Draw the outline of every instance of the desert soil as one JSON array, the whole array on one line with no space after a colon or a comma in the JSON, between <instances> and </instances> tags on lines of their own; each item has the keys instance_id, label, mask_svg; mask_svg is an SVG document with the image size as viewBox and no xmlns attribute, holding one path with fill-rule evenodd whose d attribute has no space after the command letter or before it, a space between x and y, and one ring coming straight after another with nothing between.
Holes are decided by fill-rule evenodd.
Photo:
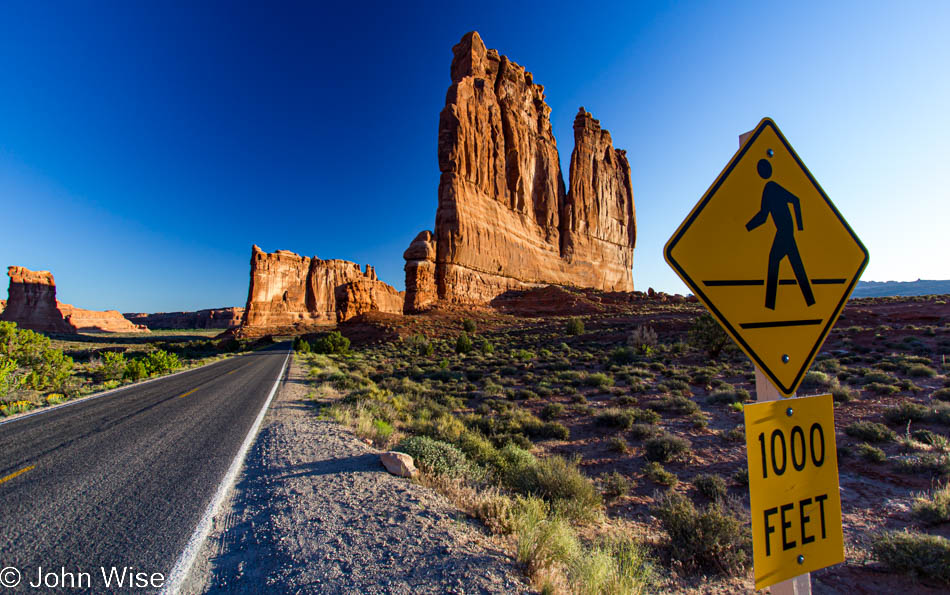
<instances>
[{"instance_id":1,"label":"desert soil","mask_svg":"<svg viewBox=\"0 0 950 595\"><path fill-rule=\"evenodd\" d=\"M411 594L428 593L530 593L518 568L443 497L427 488L387 473L379 461L379 453L333 421L320 420L308 393L304 369L294 362L274 401L237 481L215 519L213 527L184 586L183 592L260 593L264 592L311 593Z\"/></svg>"}]
</instances>

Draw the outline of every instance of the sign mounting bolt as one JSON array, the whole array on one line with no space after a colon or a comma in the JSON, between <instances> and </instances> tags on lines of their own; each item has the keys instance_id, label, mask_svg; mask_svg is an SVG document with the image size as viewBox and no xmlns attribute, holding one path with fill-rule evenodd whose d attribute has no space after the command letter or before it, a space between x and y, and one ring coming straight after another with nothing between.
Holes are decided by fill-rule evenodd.
<instances>
[{"instance_id":1,"label":"sign mounting bolt","mask_svg":"<svg viewBox=\"0 0 950 595\"><path fill-rule=\"evenodd\" d=\"M787 416L791 417L792 416L794 412L792 408L790 407L786 409L786 412Z\"/></svg>"},{"instance_id":2,"label":"sign mounting bolt","mask_svg":"<svg viewBox=\"0 0 950 595\"><path fill-rule=\"evenodd\" d=\"M788 363L790 359L788 355L787 354L783 354L781 360L782 358L782 362L787 364Z\"/></svg>"},{"instance_id":3,"label":"sign mounting bolt","mask_svg":"<svg viewBox=\"0 0 950 595\"><path fill-rule=\"evenodd\" d=\"M800 564L803 564L804 562L804 557L803 555L799 555L797 558L797 562Z\"/></svg>"}]
</instances>

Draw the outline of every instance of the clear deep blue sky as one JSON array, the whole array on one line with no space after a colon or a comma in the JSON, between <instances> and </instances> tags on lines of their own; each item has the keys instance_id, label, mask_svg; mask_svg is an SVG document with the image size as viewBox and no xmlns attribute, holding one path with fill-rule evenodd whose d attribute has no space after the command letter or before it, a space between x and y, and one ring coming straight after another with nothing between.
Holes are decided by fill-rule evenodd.
<instances>
[{"instance_id":1,"label":"clear deep blue sky","mask_svg":"<svg viewBox=\"0 0 950 595\"><path fill-rule=\"evenodd\" d=\"M72 2L0 2L0 263L53 271L62 301L88 308L154 312L245 304L251 245L373 264L384 281L403 288L402 252L419 230L433 228L437 197L437 125L449 80L451 48L466 31L478 29L487 45L528 68L545 87L565 172L573 142L571 123L581 104L598 117L631 162L639 232L633 271L636 287L686 292L662 258L662 246L737 149L737 135L772 116L872 254L864 280L950 279L950 183L950 33L950 2L654 2L510 4L506 2L459 3L338 3Z\"/></svg>"}]
</instances>

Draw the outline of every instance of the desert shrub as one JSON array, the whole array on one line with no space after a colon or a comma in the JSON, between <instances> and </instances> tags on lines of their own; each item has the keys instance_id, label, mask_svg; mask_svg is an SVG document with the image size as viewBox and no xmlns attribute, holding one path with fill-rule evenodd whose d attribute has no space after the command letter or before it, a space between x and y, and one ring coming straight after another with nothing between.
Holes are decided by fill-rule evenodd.
<instances>
[{"instance_id":1,"label":"desert shrub","mask_svg":"<svg viewBox=\"0 0 950 595\"><path fill-rule=\"evenodd\" d=\"M656 331L652 327L641 325L636 327L633 331L627 338L627 344L639 353L645 355L652 354L657 344L658 338Z\"/></svg>"},{"instance_id":2,"label":"desert shrub","mask_svg":"<svg viewBox=\"0 0 950 595\"><path fill-rule=\"evenodd\" d=\"M95 372L95 377L101 381L114 380L122 377L126 367L126 360L124 354L120 352L102 352L100 359L100 363Z\"/></svg>"},{"instance_id":3,"label":"desert shrub","mask_svg":"<svg viewBox=\"0 0 950 595\"><path fill-rule=\"evenodd\" d=\"M157 350L148 353L142 361L146 368L148 375L156 375L168 373L176 369L181 365L177 354L167 352L163 350Z\"/></svg>"},{"instance_id":4,"label":"desert shrub","mask_svg":"<svg viewBox=\"0 0 950 595\"><path fill-rule=\"evenodd\" d=\"M729 430L722 431L721 435L725 440L733 442L745 442L745 432L744 425L739 425L734 427Z\"/></svg>"},{"instance_id":5,"label":"desert shrub","mask_svg":"<svg viewBox=\"0 0 950 595\"><path fill-rule=\"evenodd\" d=\"M635 439L640 440L657 435L662 431L660 428L652 423L635 423L630 429L630 435Z\"/></svg>"},{"instance_id":6,"label":"desert shrub","mask_svg":"<svg viewBox=\"0 0 950 595\"><path fill-rule=\"evenodd\" d=\"M481 353L486 355L494 353L494 348L493 344L486 339L483 339L479 345L479 349Z\"/></svg>"},{"instance_id":7,"label":"desert shrub","mask_svg":"<svg viewBox=\"0 0 950 595\"><path fill-rule=\"evenodd\" d=\"M933 525L950 522L950 483L945 483L942 487L938 487L932 490L928 493L919 494L916 496L912 505L912 511L915 518L921 522L928 525Z\"/></svg>"},{"instance_id":8,"label":"desert shrub","mask_svg":"<svg viewBox=\"0 0 950 595\"><path fill-rule=\"evenodd\" d=\"M482 521L492 534L499 535L509 535L514 529L513 506L513 501L509 497L498 494L494 494L480 500L475 511L477 517Z\"/></svg>"},{"instance_id":9,"label":"desert shrub","mask_svg":"<svg viewBox=\"0 0 950 595\"><path fill-rule=\"evenodd\" d=\"M421 334L415 334L404 340L405 345L411 352L421 356L431 356L434 352L434 345L429 341L425 335Z\"/></svg>"},{"instance_id":10,"label":"desert shrub","mask_svg":"<svg viewBox=\"0 0 950 595\"><path fill-rule=\"evenodd\" d=\"M656 399L647 401L644 405L647 408L656 411L664 411L677 414L690 414L699 411L699 407L694 401L687 397L680 395L667 395Z\"/></svg>"},{"instance_id":11,"label":"desert shrub","mask_svg":"<svg viewBox=\"0 0 950 595\"><path fill-rule=\"evenodd\" d=\"M462 324L463 330L468 333L475 333L477 326L475 321L471 319L465 318L467 319L463 319Z\"/></svg>"},{"instance_id":12,"label":"desert shrub","mask_svg":"<svg viewBox=\"0 0 950 595\"><path fill-rule=\"evenodd\" d=\"M937 402L930 410L928 414L928 420L935 423L939 423L947 425L950 425L950 404L942 402Z\"/></svg>"},{"instance_id":13,"label":"desert shrub","mask_svg":"<svg viewBox=\"0 0 950 595\"><path fill-rule=\"evenodd\" d=\"M603 494L608 501L612 501L627 494L630 488L630 481L623 475L616 471L601 475L601 482L603 486Z\"/></svg>"},{"instance_id":14,"label":"desert shrub","mask_svg":"<svg viewBox=\"0 0 950 595\"><path fill-rule=\"evenodd\" d=\"M411 456L420 469L429 473L454 477L462 477L467 475L472 468L463 452L451 444L424 436L412 436L402 441L395 449Z\"/></svg>"},{"instance_id":15,"label":"desert shrub","mask_svg":"<svg viewBox=\"0 0 950 595\"><path fill-rule=\"evenodd\" d=\"M513 513L513 522L516 541L516 553L519 563L523 565L528 575L532 576L547 568L556 565L563 565L577 556L581 548L576 536L567 521L558 515L549 516L549 507L543 500L536 498L519 498L516 502Z\"/></svg>"},{"instance_id":16,"label":"desert shrub","mask_svg":"<svg viewBox=\"0 0 950 595\"><path fill-rule=\"evenodd\" d=\"M740 485L747 486L749 483L748 471L748 467L745 466L738 469L733 473L732 477L733 481L734 481Z\"/></svg>"},{"instance_id":17,"label":"desert shrub","mask_svg":"<svg viewBox=\"0 0 950 595\"><path fill-rule=\"evenodd\" d=\"M309 354L311 351L311 346L309 342L298 336L293 341L293 349L298 353L305 354Z\"/></svg>"},{"instance_id":18,"label":"desert shrub","mask_svg":"<svg viewBox=\"0 0 950 595\"><path fill-rule=\"evenodd\" d=\"M392 435L394 431L393 426L389 423L380 419L373 420L373 425L375 436L374 442L378 444L386 444L389 439Z\"/></svg>"},{"instance_id":19,"label":"desert shrub","mask_svg":"<svg viewBox=\"0 0 950 595\"><path fill-rule=\"evenodd\" d=\"M592 483L578 468L576 463L556 455L541 459L532 458L530 462L523 458L519 464L510 466L506 482L514 489L524 494L539 497L552 504L558 510L577 520L590 520L599 514L602 504L601 496Z\"/></svg>"},{"instance_id":20,"label":"desert shrub","mask_svg":"<svg viewBox=\"0 0 950 595\"><path fill-rule=\"evenodd\" d=\"M698 317L688 332L688 341L691 346L706 353L709 358L713 359L717 359L730 340L729 336L725 332L719 324L714 320L710 314L704 313Z\"/></svg>"},{"instance_id":21,"label":"desert shrub","mask_svg":"<svg viewBox=\"0 0 950 595\"><path fill-rule=\"evenodd\" d=\"M473 349L473 344L471 339L466 332L462 332L458 337L456 341L455 349L456 353L465 354L470 353Z\"/></svg>"},{"instance_id":22,"label":"desert shrub","mask_svg":"<svg viewBox=\"0 0 950 595\"><path fill-rule=\"evenodd\" d=\"M339 331L331 331L331 332L316 339L312 344L312 352L320 354L344 354L348 353L350 345L350 340L342 335Z\"/></svg>"},{"instance_id":23,"label":"desert shrub","mask_svg":"<svg viewBox=\"0 0 950 595\"><path fill-rule=\"evenodd\" d=\"M923 444L937 447L947 445L948 441L947 437L944 436L927 429L919 429L911 432L912 439Z\"/></svg>"},{"instance_id":24,"label":"desert shrub","mask_svg":"<svg viewBox=\"0 0 950 595\"><path fill-rule=\"evenodd\" d=\"M691 427L698 429L707 427L709 422L709 418L707 414L701 411L697 411L686 416L689 422Z\"/></svg>"},{"instance_id":25,"label":"desert shrub","mask_svg":"<svg viewBox=\"0 0 950 595\"><path fill-rule=\"evenodd\" d=\"M610 357L610 362L619 365L625 365L636 361L637 355L633 348L627 347L618 347L611 352Z\"/></svg>"},{"instance_id":26,"label":"desert shrub","mask_svg":"<svg viewBox=\"0 0 950 595\"><path fill-rule=\"evenodd\" d=\"M859 421L848 425L845 429L845 433L853 437L870 442L886 442L896 440L896 433L892 430L883 424L869 421Z\"/></svg>"},{"instance_id":27,"label":"desert shrub","mask_svg":"<svg viewBox=\"0 0 950 595\"><path fill-rule=\"evenodd\" d=\"M871 548L873 556L891 571L910 574L950 583L950 541L940 536L905 531L888 531L877 534L872 540Z\"/></svg>"},{"instance_id":28,"label":"desert shrub","mask_svg":"<svg viewBox=\"0 0 950 595\"><path fill-rule=\"evenodd\" d=\"M659 485L671 487L676 485L678 483L678 479L675 474L664 469L659 462L654 461L646 464L643 469L644 475Z\"/></svg>"},{"instance_id":29,"label":"desert shrub","mask_svg":"<svg viewBox=\"0 0 950 595\"><path fill-rule=\"evenodd\" d=\"M889 422L897 424L905 424L909 422L915 422L924 420L928 417L929 411L927 407L910 401L902 401L899 405L888 408L884 413L884 418Z\"/></svg>"},{"instance_id":30,"label":"desert shrub","mask_svg":"<svg viewBox=\"0 0 950 595\"><path fill-rule=\"evenodd\" d=\"M720 500L726 496L727 492L726 482L721 476L714 474L698 474L693 481L693 484L699 493L711 500L716 501Z\"/></svg>"},{"instance_id":31,"label":"desert shrub","mask_svg":"<svg viewBox=\"0 0 950 595\"><path fill-rule=\"evenodd\" d=\"M630 429L636 423L654 423L659 420L659 415L652 411L644 410L637 408L622 409L618 408L607 408L599 413L596 418L597 423L605 426L618 428L622 430Z\"/></svg>"},{"instance_id":32,"label":"desert shrub","mask_svg":"<svg viewBox=\"0 0 950 595\"><path fill-rule=\"evenodd\" d=\"M548 439L565 440L569 439L570 433L568 428L562 424L557 422L547 422L538 424L526 424L525 429L530 437L538 439Z\"/></svg>"},{"instance_id":33,"label":"desert shrub","mask_svg":"<svg viewBox=\"0 0 950 595\"><path fill-rule=\"evenodd\" d=\"M619 436L613 436L608 441L608 449L614 452L621 453L625 453L629 452L629 445L623 437Z\"/></svg>"},{"instance_id":34,"label":"desert shrub","mask_svg":"<svg viewBox=\"0 0 950 595\"><path fill-rule=\"evenodd\" d=\"M909 366L906 371L908 376L920 378L931 378L937 376L938 372L926 364L917 363Z\"/></svg>"},{"instance_id":35,"label":"desert shrub","mask_svg":"<svg viewBox=\"0 0 950 595\"><path fill-rule=\"evenodd\" d=\"M857 391L849 386L839 384L839 385L833 388L831 392L833 400L836 402L849 402L853 400L857 397Z\"/></svg>"},{"instance_id":36,"label":"desert shrub","mask_svg":"<svg viewBox=\"0 0 950 595\"><path fill-rule=\"evenodd\" d=\"M566 331L568 335L574 336L582 334L585 332L585 327L583 321L579 318L574 318L568 319Z\"/></svg>"},{"instance_id":37,"label":"desert shrub","mask_svg":"<svg viewBox=\"0 0 950 595\"><path fill-rule=\"evenodd\" d=\"M542 409L540 413L540 418L547 420L551 420L560 416L564 413L565 408L563 404L557 403L547 403Z\"/></svg>"},{"instance_id":38,"label":"desert shrub","mask_svg":"<svg viewBox=\"0 0 950 595\"><path fill-rule=\"evenodd\" d=\"M603 373L593 373L586 375L583 379L583 384L587 386L602 388L606 387L613 386L614 382L613 378Z\"/></svg>"},{"instance_id":39,"label":"desert shrub","mask_svg":"<svg viewBox=\"0 0 950 595\"><path fill-rule=\"evenodd\" d=\"M23 400L19 400L11 403L6 403L0 404L0 416L8 416L27 411L34 408L35 405L32 402Z\"/></svg>"},{"instance_id":40,"label":"desert shrub","mask_svg":"<svg viewBox=\"0 0 950 595\"><path fill-rule=\"evenodd\" d=\"M950 402L950 388L942 388L933 392L931 396L933 399L948 402Z\"/></svg>"},{"instance_id":41,"label":"desert shrub","mask_svg":"<svg viewBox=\"0 0 950 595\"><path fill-rule=\"evenodd\" d=\"M936 453L924 453L924 454L912 456L898 461L897 467L899 471L911 474L918 474L929 473L937 476L950 475L950 455L944 453L940 454Z\"/></svg>"},{"instance_id":42,"label":"desert shrub","mask_svg":"<svg viewBox=\"0 0 950 595\"><path fill-rule=\"evenodd\" d=\"M0 322L0 368L3 372L0 382L2 390L9 392L21 386L35 390L56 390L62 387L71 374L73 367L73 360L58 349L53 348L49 338L33 331L18 329L16 324L11 322Z\"/></svg>"},{"instance_id":43,"label":"desert shrub","mask_svg":"<svg viewBox=\"0 0 950 595\"><path fill-rule=\"evenodd\" d=\"M750 400L751 396L748 390L744 389L733 389L735 388L727 390L719 390L715 392L708 397L707 402L713 404L723 404L740 403Z\"/></svg>"},{"instance_id":44,"label":"desert shrub","mask_svg":"<svg viewBox=\"0 0 950 595\"><path fill-rule=\"evenodd\" d=\"M516 360L524 362L529 361L535 358L536 356L534 353L525 349L515 349L510 352L511 357Z\"/></svg>"},{"instance_id":45,"label":"desert shrub","mask_svg":"<svg viewBox=\"0 0 950 595\"><path fill-rule=\"evenodd\" d=\"M712 504L700 510L685 496L670 490L657 498L652 512L659 521L669 540L671 556L683 565L687 571L712 572L731 574L746 567L751 555L751 537L740 521L720 505Z\"/></svg>"},{"instance_id":46,"label":"desert shrub","mask_svg":"<svg viewBox=\"0 0 950 595\"><path fill-rule=\"evenodd\" d=\"M900 389L896 386L878 382L872 382L865 386L866 389L877 394L888 395L896 394Z\"/></svg>"},{"instance_id":47,"label":"desert shrub","mask_svg":"<svg viewBox=\"0 0 950 595\"><path fill-rule=\"evenodd\" d=\"M895 385L899 382L896 378L884 371L880 370L873 370L865 368L861 370L863 373L860 377L860 383L868 385L872 384Z\"/></svg>"},{"instance_id":48,"label":"desert shrub","mask_svg":"<svg viewBox=\"0 0 950 595\"><path fill-rule=\"evenodd\" d=\"M837 386L838 382L836 378L822 371L812 370L806 373L800 385L800 389L829 389L835 386Z\"/></svg>"},{"instance_id":49,"label":"desert shrub","mask_svg":"<svg viewBox=\"0 0 950 595\"><path fill-rule=\"evenodd\" d=\"M878 463L884 462L886 459L886 455L883 450L865 442L857 444L852 448L855 455L869 462Z\"/></svg>"},{"instance_id":50,"label":"desert shrub","mask_svg":"<svg viewBox=\"0 0 950 595\"><path fill-rule=\"evenodd\" d=\"M134 381L137 381L145 378L149 376L148 369L141 359L134 359L126 362L125 369L123 373L123 379Z\"/></svg>"},{"instance_id":51,"label":"desert shrub","mask_svg":"<svg viewBox=\"0 0 950 595\"><path fill-rule=\"evenodd\" d=\"M687 439L663 432L663 434L647 439L644 443L644 455L650 461L654 461L666 463L676 459L681 459L686 457L691 454L691 443Z\"/></svg>"}]
</instances>

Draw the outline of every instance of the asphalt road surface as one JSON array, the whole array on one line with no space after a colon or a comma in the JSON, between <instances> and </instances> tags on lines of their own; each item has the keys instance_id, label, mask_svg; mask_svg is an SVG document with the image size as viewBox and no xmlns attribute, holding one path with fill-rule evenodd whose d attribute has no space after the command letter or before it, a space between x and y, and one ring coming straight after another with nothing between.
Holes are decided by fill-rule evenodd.
<instances>
[{"instance_id":1,"label":"asphalt road surface","mask_svg":"<svg viewBox=\"0 0 950 595\"><path fill-rule=\"evenodd\" d=\"M161 572L166 578L201 518L282 370L289 346L285 343L159 380L0 425L0 568L16 567L22 580L17 591L36 592L28 583L36 582L39 570L52 571L61 586L87 586L81 572L90 573L88 592L113 591L104 585L100 568L134 569L140 578ZM0 569L0 582L4 586L16 576Z\"/></svg>"}]
</instances>

